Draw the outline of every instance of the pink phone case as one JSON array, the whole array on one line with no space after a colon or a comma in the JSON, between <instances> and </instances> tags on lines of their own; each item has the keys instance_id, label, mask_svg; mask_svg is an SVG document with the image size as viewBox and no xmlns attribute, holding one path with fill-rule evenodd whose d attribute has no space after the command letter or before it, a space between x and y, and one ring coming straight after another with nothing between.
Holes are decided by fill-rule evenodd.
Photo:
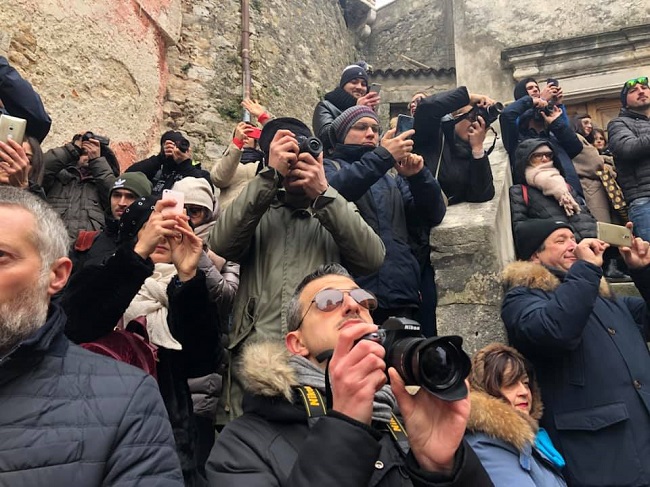
<instances>
[{"instance_id":1,"label":"pink phone case","mask_svg":"<svg viewBox=\"0 0 650 487\"><path fill-rule=\"evenodd\" d=\"M177 191L165 189L162 194L162 199L167 200L172 199L176 201L176 205L173 207L167 207L163 208L162 212L163 216L179 215L183 215L184 203L184 193Z\"/></svg>"}]
</instances>

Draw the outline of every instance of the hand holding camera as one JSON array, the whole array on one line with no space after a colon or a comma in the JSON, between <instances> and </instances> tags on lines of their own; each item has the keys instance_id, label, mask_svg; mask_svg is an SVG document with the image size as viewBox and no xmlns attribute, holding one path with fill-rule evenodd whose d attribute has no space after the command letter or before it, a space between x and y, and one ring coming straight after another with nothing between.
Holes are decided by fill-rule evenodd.
<instances>
[{"instance_id":1,"label":"hand holding camera","mask_svg":"<svg viewBox=\"0 0 650 487\"><path fill-rule=\"evenodd\" d=\"M549 103L545 108L540 111L541 118L543 118L547 125L549 125L562 116L563 111L559 107L552 103Z\"/></svg>"},{"instance_id":2,"label":"hand holding camera","mask_svg":"<svg viewBox=\"0 0 650 487\"><path fill-rule=\"evenodd\" d=\"M471 148L473 154L483 153L483 145L486 137L487 131L487 125L485 121L482 116L477 116L475 121L471 122L469 127L467 131L469 139L469 144Z\"/></svg>"},{"instance_id":3,"label":"hand holding camera","mask_svg":"<svg viewBox=\"0 0 650 487\"><path fill-rule=\"evenodd\" d=\"M296 162L299 151L299 145L294 135L290 130L280 129L275 134L273 139L270 144L268 160L268 166L273 168L284 177L288 173L290 166Z\"/></svg>"},{"instance_id":4,"label":"hand holding camera","mask_svg":"<svg viewBox=\"0 0 650 487\"><path fill-rule=\"evenodd\" d=\"M328 186L322 162L322 143L318 138L312 137L307 137L299 135L295 137L299 147L298 159L292 164L290 164L289 171L287 175L287 185L288 187L302 190L311 200L315 200L318 196L325 192Z\"/></svg>"},{"instance_id":5,"label":"hand holding camera","mask_svg":"<svg viewBox=\"0 0 650 487\"><path fill-rule=\"evenodd\" d=\"M395 137L396 129L392 129L387 131L380 143L380 145L390 152L394 159L399 162L406 158L412 151L414 142L411 138L416 131L412 129L406 131Z\"/></svg>"}]
</instances>

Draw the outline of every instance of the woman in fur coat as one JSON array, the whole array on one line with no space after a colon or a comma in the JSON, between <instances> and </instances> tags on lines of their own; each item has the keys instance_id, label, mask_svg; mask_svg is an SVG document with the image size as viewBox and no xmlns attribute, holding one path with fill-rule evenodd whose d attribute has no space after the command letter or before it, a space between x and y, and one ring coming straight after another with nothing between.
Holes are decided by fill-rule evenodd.
<instances>
[{"instance_id":1,"label":"woman in fur coat","mask_svg":"<svg viewBox=\"0 0 650 487\"><path fill-rule=\"evenodd\" d=\"M560 471L566 463L554 447L546 432L537 425L542 413L541 393L537 387L531 366L521 354L511 347L498 343L493 343L478 351L472 361L472 372L470 376L471 392L471 412L467 427L466 439L473 448L496 487L558 487L567 486Z\"/></svg>"}]
</instances>

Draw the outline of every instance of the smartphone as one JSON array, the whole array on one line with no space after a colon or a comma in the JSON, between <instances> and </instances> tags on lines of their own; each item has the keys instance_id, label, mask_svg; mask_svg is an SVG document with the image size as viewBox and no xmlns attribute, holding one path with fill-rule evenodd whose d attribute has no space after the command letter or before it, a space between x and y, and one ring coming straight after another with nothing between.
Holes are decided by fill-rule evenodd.
<instances>
[{"instance_id":1,"label":"smartphone","mask_svg":"<svg viewBox=\"0 0 650 487\"><path fill-rule=\"evenodd\" d=\"M414 125L414 118L408 115L398 114L395 137L406 131L413 129Z\"/></svg>"},{"instance_id":2,"label":"smartphone","mask_svg":"<svg viewBox=\"0 0 650 487\"><path fill-rule=\"evenodd\" d=\"M631 230L624 226L615 225L601 222L597 222L597 238L611 245L621 247L625 246L630 247L633 237Z\"/></svg>"},{"instance_id":3,"label":"smartphone","mask_svg":"<svg viewBox=\"0 0 650 487\"><path fill-rule=\"evenodd\" d=\"M184 206L184 193L177 191L168 189L164 189L162 193L162 200L175 200L177 204L173 207L167 207L163 208L161 212L163 216L183 215Z\"/></svg>"},{"instance_id":4,"label":"smartphone","mask_svg":"<svg viewBox=\"0 0 650 487\"><path fill-rule=\"evenodd\" d=\"M371 92L376 92L378 95L381 89L381 84L376 83L372 83L368 91Z\"/></svg>"},{"instance_id":5,"label":"smartphone","mask_svg":"<svg viewBox=\"0 0 650 487\"><path fill-rule=\"evenodd\" d=\"M546 80L546 84L550 86L554 86L559 87L559 82L557 79L549 78Z\"/></svg>"},{"instance_id":6,"label":"smartphone","mask_svg":"<svg viewBox=\"0 0 650 487\"><path fill-rule=\"evenodd\" d=\"M27 120L3 114L0 117L0 141L6 142L10 138L19 144L22 144L26 128Z\"/></svg>"}]
</instances>

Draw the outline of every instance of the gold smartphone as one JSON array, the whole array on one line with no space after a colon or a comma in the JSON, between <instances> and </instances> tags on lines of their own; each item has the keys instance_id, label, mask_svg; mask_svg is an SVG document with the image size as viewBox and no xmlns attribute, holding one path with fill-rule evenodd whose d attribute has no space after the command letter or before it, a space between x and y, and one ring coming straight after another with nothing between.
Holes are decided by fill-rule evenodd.
<instances>
[{"instance_id":1,"label":"gold smartphone","mask_svg":"<svg viewBox=\"0 0 650 487\"><path fill-rule=\"evenodd\" d=\"M6 142L10 138L19 144L22 144L25 132L27 121L23 119L2 114L0 117L0 141Z\"/></svg>"},{"instance_id":2,"label":"gold smartphone","mask_svg":"<svg viewBox=\"0 0 650 487\"><path fill-rule=\"evenodd\" d=\"M615 225L601 222L597 222L597 238L611 245L621 247L628 247L631 245L633 237L631 230L624 226Z\"/></svg>"}]
</instances>

